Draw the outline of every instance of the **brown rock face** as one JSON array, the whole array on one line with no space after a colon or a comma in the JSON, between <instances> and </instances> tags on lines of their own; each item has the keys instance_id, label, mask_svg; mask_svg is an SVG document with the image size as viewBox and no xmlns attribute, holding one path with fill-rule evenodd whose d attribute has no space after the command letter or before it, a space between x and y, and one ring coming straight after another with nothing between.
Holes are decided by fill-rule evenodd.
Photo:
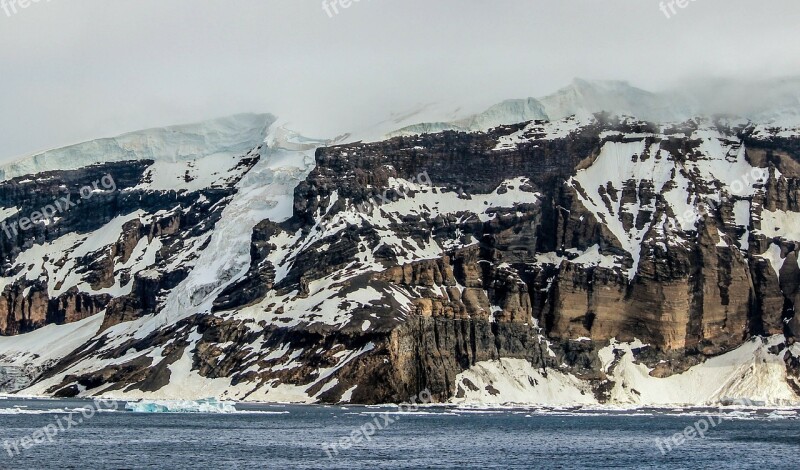
<instances>
[{"instance_id":1,"label":"brown rock face","mask_svg":"<svg viewBox=\"0 0 800 470\"><path fill-rule=\"evenodd\" d=\"M613 339L628 341L639 339L670 358L685 355L684 365L731 350L753 334L795 334L796 318L786 312L799 292L795 245L782 242L784 262L779 280L762 256L769 243L757 231L758 223L746 227L734 222L734 203L744 201L753 207L753 215L762 209L800 210L787 201L796 201L796 142L759 141L760 151L745 129L736 132L720 128L733 143L729 159L745 143L753 148L750 163L768 172L772 165L787 169L779 183L774 174L749 197L724 192L719 182L705 180L685 169L707 158L696 143L678 134L690 134L698 124L675 128L666 137L645 126L634 131L654 134L643 138L644 153L631 158L644 166L655 159L675 161L672 177L685 170L690 190L700 195L723 192L719 203L698 214L694 230L679 230L675 239L663 240L662 218L679 216L651 179L625 180L598 188L605 209L639 205L640 211L616 213L624 231L643 231L635 253L628 252L610 227L611 220L598 219L586 204L586 194L596 189L564 184L576 171L592 167L606 142L635 142L623 135L634 129L600 120L599 128L586 128L566 138L520 144L515 150L506 152L489 151L497 135L520 130L499 128L485 135L447 133L394 140L376 144L323 149L318 156L318 167L296 193L299 201L321 201L317 207L296 203L295 221L314 220L332 189L356 202L388 185L388 177L408 178L426 169L435 185L474 194L489 192L505 181L521 175L529 179L532 190L541 194L538 203L480 224L468 217L405 218L406 224L393 227L400 236L423 241L474 240L476 245L447 253L443 258L391 266L377 278L399 286L413 298L414 311L407 324L449 321L530 324L536 321L548 338L557 342L586 336L599 345ZM599 255L618 259L616 268L583 263L578 255L596 246ZM470 357L438 375L450 378L477 359ZM536 261L539 253L555 253L562 260L550 266ZM623 137L596 138L609 125L622 133ZM463 163L468 159L478 162L491 155L492 167ZM321 277L314 268L304 267L303 274L308 280ZM416 346L435 356L441 348ZM635 265L632 279L625 272Z\"/></svg>"},{"instance_id":2,"label":"brown rock face","mask_svg":"<svg viewBox=\"0 0 800 470\"><path fill-rule=\"evenodd\" d=\"M636 164L666 159L676 162L672 177L706 157L698 148L698 143L685 138L698 124L675 127L666 137L650 126L600 120L595 127L587 127L565 138L521 143L513 150L498 152L495 148L498 137L521 130L517 125L484 134L449 133L322 149L318 153L316 170L296 191L295 217L283 225L285 231L305 230L349 207L373 198L389 185L390 178L410 178L424 170L440 191L463 191L466 199L496 190L503 182L523 175L539 196L537 204L519 205L512 211L494 209L496 216L483 223L470 214L406 215L390 228L401 239L421 245L435 241L443 246L459 241L464 247L446 250L442 257L404 263L396 261L406 253L384 247L367 221L309 245L295 258L289 275L277 285L285 291L301 290L307 298L309 284L351 264L364 240L386 270L358 280L359 285L392 285L411 299L411 310L374 320L370 331L389 333L370 356L388 357L388 364L368 373L380 375L381 382L365 382L364 374L339 374L340 386L332 389L326 399L336 399L346 385L359 383L381 399L401 399L426 386L442 399L455 395L454 376L477 362L503 357L522 358L543 369L567 363L574 373L597 380L599 396L606 376L598 370L597 348L614 339L626 341L640 340L650 345L649 361L659 365L654 375L665 376L741 345L752 334L786 334L791 342L798 321L792 313L800 288L794 243L767 239L758 232L757 211L769 208L796 211L795 166L796 144L775 139L757 145L790 150L759 150L744 129L727 132L734 151L747 142L749 163L763 167L780 166L791 178L776 181L774 174L749 197L724 193L719 202L698 214L694 230L678 230L672 239L664 239L663 217L680 217L651 179L612 181L597 188L565 184L576 172L593 167L606 143L635 142L624 133L653 133L643 139L644 153L631 157ZM595 216L587 204L588 193L596 190L604 207L611 211L625 232L640 231L635 253L628 251L611 226L613 221ZM692 194L713 194L721 184L684 170ZM784 264L778 277L762 255L772 241L781 245ZM753 223L736 224L734 206L738 200L749 203ZM591 251L614 262L610 265L582 260ZM334 332L326 326L302 324L295 329ZM639 212L613 213L614 207L639 206ZM364 317L356 313L345 329L356 328ZM620 137L598 137L609 129L624 134ZM551 340L553 353L544 354L544 338ZM556 256L557 262L541 262L541 254ZM254 268L264 258L253 256ZM338 199L333 205L331 197L335 189ZM479 164L490 157L492 166ZM570 341L586 337L592 342ZM365 394L353 399L369 401Z\"/></svg>"},{"instance_id":3,"label":"brown rock face","mask_svg":"<svg viewBox=\"0 0 800 470\"><path fill-rule=\"evenodd\" d=\"M47 319L49 300L46 291L32 288L27 289L16 286L7 286L0 298L0 327L5 331L14 334L44 325Z\"/></svg>"}]
</instances>

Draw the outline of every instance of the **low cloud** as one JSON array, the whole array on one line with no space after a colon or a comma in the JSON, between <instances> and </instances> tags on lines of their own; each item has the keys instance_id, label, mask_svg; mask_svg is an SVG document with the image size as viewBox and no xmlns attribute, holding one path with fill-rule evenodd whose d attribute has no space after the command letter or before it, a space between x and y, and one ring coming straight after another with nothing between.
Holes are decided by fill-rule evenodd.
<instances>
[{"instance_id":1,"label":"low cloud","mask_svg":"<svg viewBox=\"0 0 800 470\"><path fill-rule=\"evenodd\" d=\"M648 90L672 90L694 77L716 77L758 80L800 75L800 64L792 50L800 41L795 19L800 15L800 3L790 0L757 3L741 0L699 0L667 22L657 1L589 0L558 2L451 0L360 1L332 17L324 12L320 0L238 0L232 3L209 0L80 0L61 0L36 4L11 16L0 15L0 72L2 76L0 126L0 161L39 150L150 127L190 122L243 112L270 112L292 122L293 126L313 135L328 136L356 129L427 102L445 102L474 112L504 99L543 96L567 84L576 76L594 79L623 79ZM751 95L734 90L718 102L738 101L745 108Z\"/></svg>"}]
</instances>

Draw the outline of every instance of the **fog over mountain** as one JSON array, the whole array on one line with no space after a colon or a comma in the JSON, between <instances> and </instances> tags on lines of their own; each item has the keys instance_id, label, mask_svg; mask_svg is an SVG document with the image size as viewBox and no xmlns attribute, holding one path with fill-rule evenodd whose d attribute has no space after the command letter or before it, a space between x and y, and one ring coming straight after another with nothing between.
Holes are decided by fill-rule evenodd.
<instances>
[{"instance_id":1,"label":"fog over mountain","mask_svg":"<svg viewBox=\"0 0 800 470\"><path fill-rule=\"evenodd\" d=\"M636 87L625 81L591 81L579 79L551 94L538 99L532 98L506 100L493 106L482 112L450 121L424 122L405 127L388 135L409 135L446 130L458 130L467 131L486 130L497 126L533 120L559 120L572 116L586 118L601 112L634 117L657 123L676 123L697 117L725 116L745 119L760 124L788 127L800 126L800 77L752 82L719 79L708 82L692 81L679 88L659 93L653 93Z\"/></svg>"},{"instance_id":2,"label":"fog over mountain","mask_svg":"<svg viewBox=\"0 0 800 470\"><path fill-rule=\"evenodd\" d=\"M318 1L239 0L225 3L209 0L55 1L34 3L10 17L0 11L0 73L3 77L0 98L4 112L0 118L0 160L146 128L168 126L248 112L276 114L310 135L333 136L362 129L432 104L446 110L444 120L476 114L503 100L548 96L578 77L588 80L628 80L631 85L653 93L685 94L714 110L734 103L745 112L758 87L749 84L800 75L796 50L800 37L796 24L800 3L788 0L775 0L758 5L742 0L706 0L693 2L668 20L659 9L659 1L620 0L559 2L504 0L499 8L477 1L447 0L361 1L329 18ZM743 86L710 83L708 77Z\"/></svg>"}]
</instances>

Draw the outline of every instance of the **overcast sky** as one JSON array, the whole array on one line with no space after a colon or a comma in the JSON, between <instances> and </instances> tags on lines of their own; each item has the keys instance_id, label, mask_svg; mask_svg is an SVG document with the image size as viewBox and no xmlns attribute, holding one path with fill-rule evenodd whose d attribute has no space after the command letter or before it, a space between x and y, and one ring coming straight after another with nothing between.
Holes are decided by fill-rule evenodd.
<instances>
[{"instance_id":1,"label":"overcast sky","mask_svg":"<svg viewBox=\"0 0 800 470\"><path fill-rule=\"evenodd\" d=\"M8 15L0 8L0 162L22 154L144 128L197 121L242 112L269 112L288 119L307 133L331 133L358 127L420 103L435 101L464 103L468 107L481 107L504 99L547 95L578 77L593 79L623 79L654 92L674 85L691 76L729 76L746 78L800 75L800 3L796 0L695 0L668 20L656 0L359 0L330 18L320 0L42 0Z\"/></svg>"}]
</instances>

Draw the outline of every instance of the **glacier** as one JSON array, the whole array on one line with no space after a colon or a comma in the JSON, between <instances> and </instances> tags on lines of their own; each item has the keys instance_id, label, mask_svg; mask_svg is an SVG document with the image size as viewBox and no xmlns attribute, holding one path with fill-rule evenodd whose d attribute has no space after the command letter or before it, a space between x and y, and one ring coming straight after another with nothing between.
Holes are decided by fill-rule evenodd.
<instances>
[{"instance_id":1,"label":"glacier","mask_svg":"<svg viewBox=\"0 0 800 470\"><path fill-rule=\"evenodd\" d=\"M73 170L100 163L134 160L152 160L158 162L173 162L195 160L212 155L235 155L244 154L264 142L268 127L277 119L269 114L240 114L197 123L136 131L116 137L100 139L25 156L0 166L0 181L53 170Z\"/></svg>"}]
</instances>

